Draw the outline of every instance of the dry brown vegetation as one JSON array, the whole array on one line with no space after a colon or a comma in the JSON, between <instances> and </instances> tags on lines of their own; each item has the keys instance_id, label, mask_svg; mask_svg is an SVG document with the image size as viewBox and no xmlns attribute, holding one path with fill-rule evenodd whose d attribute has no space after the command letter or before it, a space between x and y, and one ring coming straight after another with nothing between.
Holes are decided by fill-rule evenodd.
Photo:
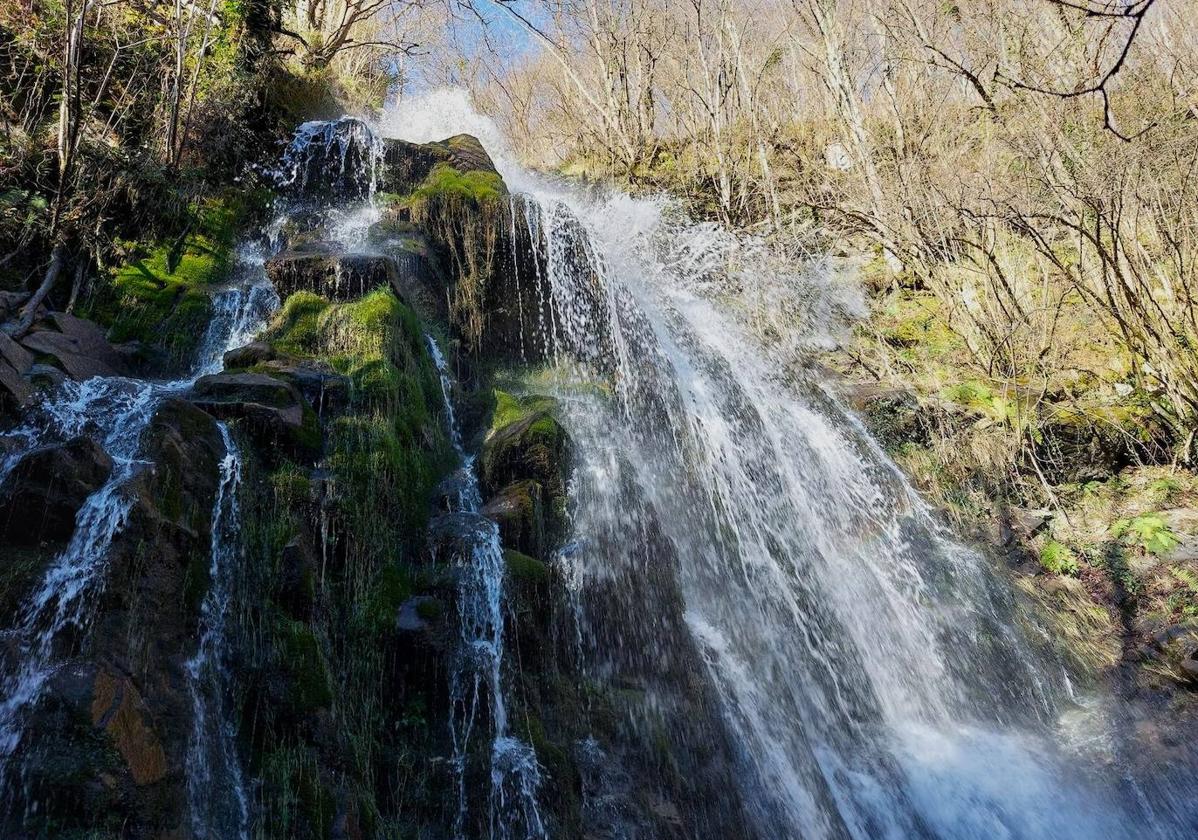
<instances>
[{"instance_id":1,"label":"dry brown vegetation","mask_svg":"<svg viewBox=\"0 0 1198 840\"><path fill-rule=\"evenodd\" d=\"M534 162L679 190L711 214L733 225L767 227L779 235L818 231L867 245L887 262L899 284L933 292L982 373L1038 387L1072 364L1061 356L1059 322L1070 306L1127 352L1135 385L1163 395L1170 418L1186 423L1198 407L1193 262L1195 254L1195 164L1198 160L1198 55L1191 26L1198 6L1186 0L1116 4L1008 0L955 4L917 0L737 0L624 0L608 3L558 3L551 25L528 23L545 49L513 72L478 84L478 93Z\"/></svg>"}]
</instances>

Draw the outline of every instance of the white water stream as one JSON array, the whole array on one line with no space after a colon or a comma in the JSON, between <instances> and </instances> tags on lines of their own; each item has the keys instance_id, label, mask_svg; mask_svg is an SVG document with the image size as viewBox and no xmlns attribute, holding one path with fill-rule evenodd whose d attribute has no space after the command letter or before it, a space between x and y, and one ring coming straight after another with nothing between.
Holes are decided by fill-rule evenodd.
<instances>
[{"instance_id":1,"label":"white water stream","mask_svg":"<svg viewBox=\"0 0 1198 840\"><path fill-rule=\"evenodd\" d=\"M491 731L490 768L487 827L489 840L539 840L547 835L537 800L542 772L533 749L510 732L504 671L505 561L497 524L479 515L482 504L474 457L465 451L453 406L453 379L444 356L432 336L427 338L428 347L439 374L451 443L461 462L453 484L457 491L448 524L460 549L455 560L460 570L458 608L460 623L460 650L451 671L450 695L453 706L450 718L458 801L454 824L455 839L465 840L470 812L466 771L470 742L480 712L479 705L486 698Z\"/></svg>"},{"instance_id":2,"label":"white water stream","mask_svg":"<svg viewBox=\"0 0 1198 840\"><path fill-rule=\"evenodd\" d=\"M466 132L481 137L511 188L530 197L512 205L538 251L536 287L548 286L553 316L539 324L571 384L560 393L580 460L572 491L577 544L562 557L580 609L581 638L595 673L614 675L641 651L620 651L619 637L591 635L588 625L611 622L612 598L606 598L603 616L587 614L588 593L617 583L631 593L646 576L667 568L684 603L686 640L664 634L653 641L663 661L684 642L698 650L736 756L736 781L748 823L737 830L758 838L1023 838L1192 837L1198 833L1198 809L1185 809L1196 787L1192 773L1161 767L1145 778L1115 748L1119 716L1103 714L1101 700L1080 705L1058 664L1026 641L1011 590L983 557L949 536L854 416L839 405L819 379L785 364L795 349L829 343L861 303L855 285L820 262L780 262L761 242L688 221L665 202L614 195L586 197L547 183L512 164L494 127L471 111L463 94L444 92L399 103L384 120L383 131L418 142ZM1082 715L1088 736L1080 742L1062 722ZM609 383L610 398L579 396L589 383ZM647 618L630 603L623 621L640 625ZM759 336L798 339L766 348Z\"/></svg>"}]
</instances>

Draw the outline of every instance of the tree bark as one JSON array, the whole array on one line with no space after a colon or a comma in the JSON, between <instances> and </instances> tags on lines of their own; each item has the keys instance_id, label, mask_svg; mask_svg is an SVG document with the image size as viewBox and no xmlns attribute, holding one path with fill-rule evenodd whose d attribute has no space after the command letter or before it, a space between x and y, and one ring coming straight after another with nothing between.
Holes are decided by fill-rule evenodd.
<instances>
[{"instance_id":1,"label":"tree bark","mask_svg":"<svg viewBox=\"0 0 1198 840\"><path fill-rule=\"evenodd\" d=\"M66 246L60 242L55 245L51 255L51 259L42 283L22 309L17 320L4 325L4 331L13 338L20 338L28 331L33 321L38 308L52 290L65 263L67 251Z\"/></svg>"}]
</instances>

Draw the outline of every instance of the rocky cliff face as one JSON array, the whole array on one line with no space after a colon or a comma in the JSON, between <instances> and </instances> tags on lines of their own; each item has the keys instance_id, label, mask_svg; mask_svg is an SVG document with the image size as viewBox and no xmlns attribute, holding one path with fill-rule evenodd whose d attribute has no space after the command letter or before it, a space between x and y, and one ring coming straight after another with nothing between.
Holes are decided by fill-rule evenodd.
<instances>
[{"instance_id":1,"label":"rocky cliff face","mask_svg":"<svg viewBox=\"0 0 1198 840\"><path fill-rule=\"evenodd\" d=\"M262 334L225 354L223 364L159 403L136 448L137 471L121 488L132 502L102 558L102 579L76 627L54 636L53 670L14 730L20 734L4 769L3 833L13 837L225 837L328 838L488 836L495 821L496 744L468 733L504 726L534 754L538 813L520 836L577 836L601 826L634 825L659 837L689 837L695 827L735 830L738 803L705 797L704 790L731 790L727 749L712 726L711 699L686 676L699 666L696 651L682 648L674 660L606 663L652 688L663 705L661 726L686 733L703 766L677 766L620 698L625 691L583 671L569 593L556 555L570 541L569 485L574 456L555 401L520 383L558 350L587 351L557 346L542 248L533 248L538 210L511 196L481 144L465 135L425 145L376 140L352 119L315 128L290 158L280 245L263 267L281 302ZM0 481L1 601L15 625L76 531L76 520L114 473L113 460L86 423L74 437L35 447L21 411L66 381L133 374L146 355L108 342L100 325L48 311L19 343L0 336L0 372L8 434ZM202 605L213 586L214 519L229 457L218 423L227 424L241 463L236 561L220 580L228 610L222 693L249 820L207 826L193 797L195 704L187 670L204 634ZM507 655L465 708L452 684L477 667L463 638L465 581L479 528L494 528L502 546L500 625ZM644 610L675 605L653 622L681 625L681 603L666 573L645 583ZM460 445L472 454L478 513L461 514ZM439 372L430 353L431 336L450 351L447 370ZM27 653L16 644L4 666L15 673ZM634 627L593 627L627 639Z\"/></svg>"}]
</instances>

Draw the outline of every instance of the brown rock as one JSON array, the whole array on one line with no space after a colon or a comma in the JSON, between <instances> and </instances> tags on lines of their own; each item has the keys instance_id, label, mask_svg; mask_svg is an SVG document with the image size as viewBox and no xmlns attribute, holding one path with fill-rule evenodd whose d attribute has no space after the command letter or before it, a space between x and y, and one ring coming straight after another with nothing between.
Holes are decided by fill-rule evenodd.
<instances>
[{"instance_id":1,"label":"brown rock","mask_svg":"<svg viewBox=\"0 0 1198 840\"><path fill-rule=\"evenodd\" d=\"M125 762L135 783L139 785L148 785L160 780L168 773L165 753L155 733L146 720L147 711L138 690L127 677L114 675L106 670L99 670L94 683L91 716L93 725L107 734Z\"/></svg>"},{"instance_id":2,"label":"brown rock","mask_svg":"<svg viewBox=\"0 0 1198 840\"><path fill-rule=\"evenodd\" d=\"M0 331L0 360L7 363L19 374L25 374L35 362L35 356L2 331Z\"/></svg>"},{"instance_id":3,"label":"brown rock","mask_svg":"<svg viewBox=\"0 0 1198 840\"><path fill-rule=\"evenodd\" d=\"M247 345L230 350L223 355L223 362L225 367L231 369L252 367L277 358L278 354L268 342L256 341Z\"/></svg>"},{"instance_id":4,"label":"brown rock","mask_svg":"<svg viewBox=\"0 0 1198 840\"><path fill-rule=\"evenodd\" d=\"M99 326L89 321L62 313L51 313L48 320L59 330L43 329L26 335L20 342L26 350L54 358L66 373L74 379L82 380L98 376L127 375L129 371L126 358L109 344Z\"/></svg>"},{"instance_id":5,"label":"brown rock","mask_svg":"<svg viewBox=\"0 0 1198 840\"><path fill-rule=\"evenodd\" d=\"M15 370L6 361L0 360L0 420L10 417L16 417L22 409L31 403L35 393L33 387Z\"/></svg>"}]
</instances>

